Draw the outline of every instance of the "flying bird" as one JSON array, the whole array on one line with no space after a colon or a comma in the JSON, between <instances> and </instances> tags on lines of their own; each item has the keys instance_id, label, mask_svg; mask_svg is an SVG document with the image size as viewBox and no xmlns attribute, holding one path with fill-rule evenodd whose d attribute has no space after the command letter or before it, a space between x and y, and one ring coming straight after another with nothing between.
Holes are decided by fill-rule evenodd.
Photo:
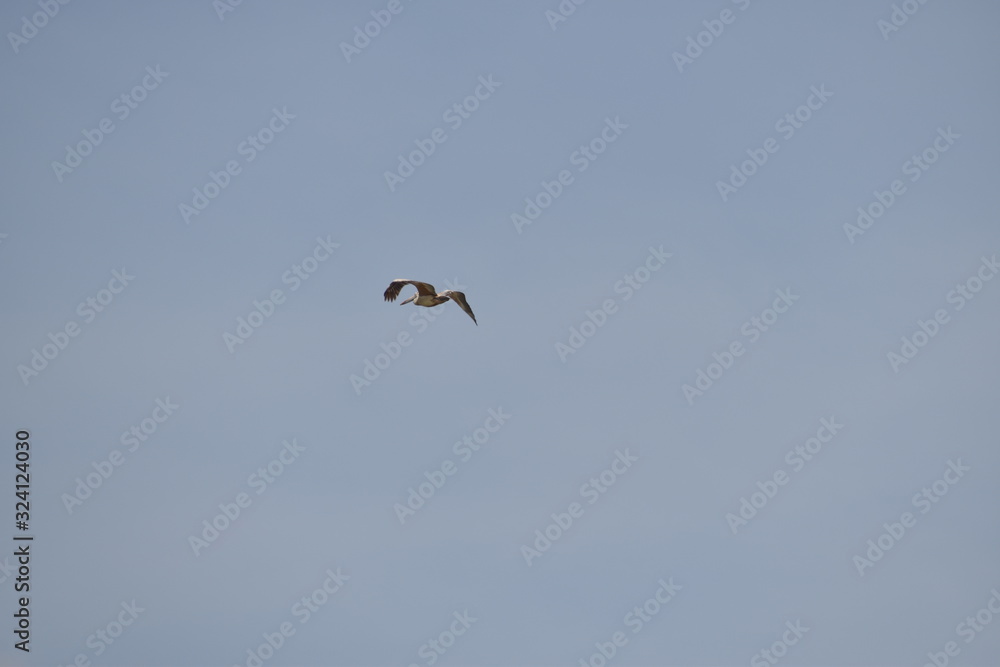
<instances>
[{"instance_id":1,"label":"flying bird","mask_svg":"<svg viewBox=\"0 0 1000 667\"><path fill-rule=\"evenodd\" d=\"M395 301L405 285L412 285L417 289L417 293L403 301L400 305L404 305L412 301L418 306L433 307L452 300L473 319L474 323L478 326L475 316L467 301L464 293L447 289L439 294L431 284L412 280L397 279L392 281L384 293L384 299L388 302Z\"/></svg>"}]
</instances>

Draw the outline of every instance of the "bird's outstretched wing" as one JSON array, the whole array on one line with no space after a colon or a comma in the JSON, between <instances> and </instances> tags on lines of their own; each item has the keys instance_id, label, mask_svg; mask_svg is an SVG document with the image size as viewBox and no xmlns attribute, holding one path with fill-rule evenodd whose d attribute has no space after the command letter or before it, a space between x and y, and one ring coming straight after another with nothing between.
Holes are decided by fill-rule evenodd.
<instances>
[{"instance_id":1,"label":"bird's outstretched wing","mask_svg":"<svg viewBox=\"0 0 1000 667\"><path fill-rule=\"evenodd\" d=\"M473 319L474 323L478 326L478 323L472 310L467 301L464 293L450 290L446 290L441 294L448 297L452 300Z\"/></svg>"},{"instance_id":2,"label":"bird's outstretched wing","mask_svg":"<svg viewBox=\"0 0 1000 667\"><path fill-rule=\"evenodd\" d=\"M406 285L413 285L417 290L419 295L436 296L436 289L431 285L427 283L412 280L402 279L395 279L390 284L384 293L384 300L390 302L395 300L399 295L402 288Z\"/></svg>"}]
</instances>

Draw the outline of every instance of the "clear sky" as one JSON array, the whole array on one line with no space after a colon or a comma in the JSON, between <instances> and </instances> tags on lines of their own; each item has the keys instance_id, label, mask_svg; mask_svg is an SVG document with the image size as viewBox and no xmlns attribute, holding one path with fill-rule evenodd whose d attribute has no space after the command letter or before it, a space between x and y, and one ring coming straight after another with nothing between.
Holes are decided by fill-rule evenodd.
<instances>
[{"instance_id":1,"label":"clear sky","mask_svg":"<svg viewBox=\"0 0 1000 667\"><path fill-rule=\"evenodd\" d=\"M999 5L988 0L807 2L508 1L144 2L17 0L0 5L4 107L0 235L4 525L1 663L35 665L988 665L1000 655L1000 526L997 386L1000 230L997 226ZM479 326L451 302L432 309L384 302L381 292L397 277L465 291ZM17 431L29 431L30 507L27 531L15 528ZM29 592L18 593L14 535L31 535ZM27 594L31 653L18 651L12 623Z\"/></svg>"}]
</instances>

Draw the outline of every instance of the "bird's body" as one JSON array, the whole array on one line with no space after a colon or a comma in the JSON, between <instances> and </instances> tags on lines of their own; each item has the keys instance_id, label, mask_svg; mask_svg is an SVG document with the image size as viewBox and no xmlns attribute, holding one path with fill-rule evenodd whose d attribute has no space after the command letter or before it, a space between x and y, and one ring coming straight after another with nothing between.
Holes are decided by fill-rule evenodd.
<instances>
[{"instance_id":1,"label":"bird's body","mask_svg":"<svg viewBox=\"0 0 1000 667\"><path fill-rule=\"evenodd\" d=\"M404 279L397 279L392 281L384 293L384 299L388 302L395 301L405 285L412 285L417 289L417 293L403 301L399 305L404 305L411 302L418 306L433 307L452 300L473 319L474 323L478 324L472 310L467 301L464 293L451 290L446 290L438 294L432 284L417 281Z\"/></svg>"},{"instance_id":2,"label":"bird's body","mask_svg":"<svg viewBox=\"0 0 1000 667\"><path fill-rule=\"evenodd\" d=\"M416 305L428 307L436 306L446 302L450 299L447 297L435 295L434 296L424 295L419 295L419 294L403 302L399 305L403 305L411 301Z\"/></svg>"}]
</instances>

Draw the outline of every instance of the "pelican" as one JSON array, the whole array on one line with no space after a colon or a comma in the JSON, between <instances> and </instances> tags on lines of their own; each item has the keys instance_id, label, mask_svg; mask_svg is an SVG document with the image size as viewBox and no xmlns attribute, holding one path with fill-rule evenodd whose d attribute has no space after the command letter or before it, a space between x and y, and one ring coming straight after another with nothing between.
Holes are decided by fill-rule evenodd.
<instances>
[{"instance_id":1,"label":"pelican","mask_svg":"<svg viewBox=\"0 0 1000 667\"><path fill-rule=\"evenodd\" d=\"M474 323L478 326L475 316L467 301L464 293L451 290L446 290L440 293L430 284L413 280L401 279L394 279L384 293L384 298L388 303L396 300L405 285L412 285L417 289L417 293L403 301L399 305L404 305L412 301L418 306L433 307L452 300L473 319Z\"/></svg>"}]
</instances>

